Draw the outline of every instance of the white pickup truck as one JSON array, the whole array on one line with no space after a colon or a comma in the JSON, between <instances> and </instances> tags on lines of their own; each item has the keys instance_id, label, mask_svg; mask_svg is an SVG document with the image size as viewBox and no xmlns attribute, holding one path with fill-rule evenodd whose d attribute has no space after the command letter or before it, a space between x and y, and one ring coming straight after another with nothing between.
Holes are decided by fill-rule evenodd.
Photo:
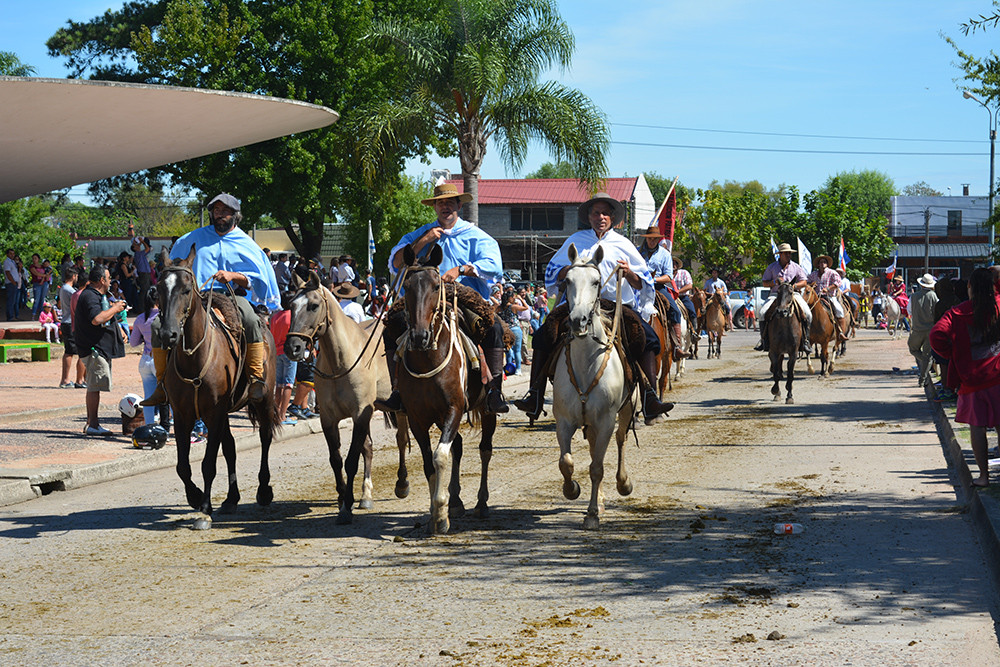
<instances>
[{"instance_id":1,"label":"white pickup truck","mask_svg":"<svg viewBox=\"0 0 1000 667\"><path fill-rule=\"evenodd\" d=\"M768 287L754 287L749 292L740 290L734 290L729 292L729 300L733 315L733 324L735 328L746 328L746 312L745 305L748 299L750 299L755 313L759 316L761 306L767 300L770 290Z\"/></svg>"}]
</instances>

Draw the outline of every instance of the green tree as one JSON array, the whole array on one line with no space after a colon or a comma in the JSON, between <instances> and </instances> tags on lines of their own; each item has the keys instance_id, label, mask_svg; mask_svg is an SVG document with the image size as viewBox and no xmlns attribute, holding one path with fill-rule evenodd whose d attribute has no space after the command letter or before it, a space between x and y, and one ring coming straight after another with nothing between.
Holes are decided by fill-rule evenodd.
<instances>
[{"instance_id":1,"label":"green tree","mask_svg":"<svg viewBox=\"0 0 1000 667\"><path fill-rule=\"evenodd\" d=\"M14 248L24 260L29 260L32 253L37 253L43 258L47 258L56 265L64 253L73 253L76 247L67 230L59 229L51 225L51 205L41 197L30 197L0 204L0 251L5 252L7 248Z\"/></svg>"},{"instance_id":2,"label":"green tree","mask_svg":"<svg viewBox=\"0 0 1000 667\"><path fill-rule=\"evenodd\" d=\"M49 53L66 57L73 76L259 93L326 105L348 115L387 96L401 83L399 65L392 52L377 52L363 39L379 12L407 11L421 17L434 0L287 0L278 4L267 0L137 0L85 22L70 22L47 42ZM338 218L366 226L373 210L373 188L360 179L352 125L342 122L323 129L293 135L154 169L134 177L151 188L175 186L201 193L206 199L221 191L233 192L243 200L244 225L250 226L260 216L269 215L286 230L301 255L312 256L319 252L325 222ZM385 155L384 167L390 176L399 172L404 159L423 150L420 138L412 138Z\"/></svg>"},{"instance_id":3,"label":"green tree","mask_svg":"<svg viewBox=\"0 0 1000 667\"><path fill-rule=\"evenodd\" d=\"M14 52L0 51L0 75L25 77L32 76L35 72L35 68L22 62Z\"/></svg>"},{"instance_id":4,"label":"green tree","mask_svg":"<svg viewBox=\"0 0 1000 667\"><path fill-rule=\"evenodd\" d=\"M907 196L943 196L943 193L933 188L927 183L922 180L904 187L901 194Z\"/></svg>"},{"instance_id":5,"label":"green tree","mask_svg":"<svg viewBox=\"0 0 1000 667\"><path fill-rule=\"evenodd\" d=\"M606 156L610 134L603 114L585 94L554 81L539 82L539 75L551 67L568 68L574 48L573 34L559 15L555 0L445 0L442 14L420 21L408 15L377 21L370 35L372 44L394 48L407 63L408 83L403 92L368 108L359 117L358 134L366 175L372 179L383 163L386 151L415 137L437 136L442 149L456 141L466 191L474 197L468 206L468 221L478 224L478 179L489 140L493 139L505 164L514 172L518 171L532 141L540 141L550 149L557 161L569 162L580 180L594 185L606 177Z\"/></svg>"},{"instance_id":6,"label":"green tree","mask_svg":"<svg viewBox=\"0 0 1000 667\"><path fill-rule=\"evenodd\" d=\"M829 177L825 183L820 189L824 191L831 190L834 181L838 182L839 187L843 189L849 205L858 211L864 210L864 216L866 220L880 220L884 226L891 211L891 197L898 194L893 181L887 174L874 170L862 170L860 171L842 172Z\"/></svg>"},{"instance_id":7,"label":"green tree","mask_svg":"<svg viewBox=\"0 0 1000 667\"><path fill-rule=\"evenodd\" d=\"M655 172L648 172L643 174L652 194L658 208L667 196L674 179L662 176ZM678 211L682 210L690 205L697 195L696 191L684 186L678 179L675 188L677 195L677 205ZM640 220L640 227L642 223Z\"/></svg>"},{"instance_id":8,"label":"green tree","mask_svg":"<svg viewBox=\"0 0 1000 667\"><path fill-rule=\"evenodd\" d=\"M526 175L525 179L576 179L577 175L573 165L567 162L559 161L555 163L547 162L541 165L537 170Z\"/></svg>"}]
</instances>

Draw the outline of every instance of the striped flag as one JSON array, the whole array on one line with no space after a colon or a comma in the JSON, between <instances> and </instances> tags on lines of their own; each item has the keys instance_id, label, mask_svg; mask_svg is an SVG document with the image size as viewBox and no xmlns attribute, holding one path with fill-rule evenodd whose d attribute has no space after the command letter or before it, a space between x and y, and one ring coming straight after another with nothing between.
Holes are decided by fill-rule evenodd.
<instances>
[{"instance_id":1,"label":"striped flag","mask_svg":"<svg viewBox=\"0 0 1000 667\"><path fill-rule=\"evenodd\" d=\"M372 231L371 223L369 220L368 227L368 268L369 272L374 272L374 257L376 249Z\"/></svg>"},{"instance_id":2,"label":"striped flag","mask_svg":"<svg viewBox=\"0 0 1000 667\"><path fill-rule=\"evenodd\" d=\"M775 242L772 235L770 239L771 247L775 262L779 260L779 254L778 247Z\"/></svg>"},{"instance_id":3,"label":"striped flag","mask_svg":"<svg viewBox=\"0 0 1000 667\"><path fill-rule=\"evenodd\" d=\"M895 274L897 268L898 250L898 245L897 247L891 264L886 270L886 280L892 280Z\"/></svg>"},{"instance_id":4,"label":"striped flag","mask_svg":"<svg viewBox=\"0 0 1000 667\"><path fill-rule=\"evenodd\" d=\"M803 243L800 238L797 237L799 259L798 263L807 274L812 272L813 268L812 263L812 258L811 253Z\"/></svg>"},{"instance_id":5,"label":"striped flag","mask_svg":"<svg viewBox=\"0 0 1000 667\"><path fill-rule=\"evenodd\" d=\"M851 258L847 255L844 242L843 237L840 238L839 259L839 268L846 272L846 268L847 264L851 261Z\"/></svg>"}]
</instances>

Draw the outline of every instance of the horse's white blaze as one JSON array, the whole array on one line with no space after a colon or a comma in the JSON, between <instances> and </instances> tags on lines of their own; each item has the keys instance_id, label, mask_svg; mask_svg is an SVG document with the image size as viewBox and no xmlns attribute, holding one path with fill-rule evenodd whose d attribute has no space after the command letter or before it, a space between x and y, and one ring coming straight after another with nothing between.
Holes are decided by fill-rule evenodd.
<instances>
[{"instance_id":1,"label":"horse's white blaze","mask_svg":"<svg viewBox=\"0 0 1000 667\"><path fill-rule=\"evenodd\" d=\"M166 272L163 282L168 292L173 291L176 287L178 276L173 272Z\"/></svg>"}]
</instances>

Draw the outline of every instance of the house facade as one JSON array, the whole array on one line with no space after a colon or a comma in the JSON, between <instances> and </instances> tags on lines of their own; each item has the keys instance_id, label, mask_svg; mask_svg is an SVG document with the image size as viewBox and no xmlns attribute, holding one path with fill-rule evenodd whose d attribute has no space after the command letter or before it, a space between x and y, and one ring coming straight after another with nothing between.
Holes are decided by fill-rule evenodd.
<instances>
[{"instance_id":1,"label":"house facade","mask_svg":"<svg viewBox=\"0 0 1000 667\"><path fill-rule=\"evenodd\" d=\"M523 280L541 281L549 260L570 235L590 225L578 221L577 207L591 197L589 193L576 179L483 179L478 182L479 204L479 226L499 242L504 269ZM632 239L635 230L644 231L657 211L652 194L642 174L636 177L610 178L605 182L605 192L624 204L626 211L625 221L619 232ZM459 178L447 181L463 192L463 183Z\"/></svg>"}]
</instances>

